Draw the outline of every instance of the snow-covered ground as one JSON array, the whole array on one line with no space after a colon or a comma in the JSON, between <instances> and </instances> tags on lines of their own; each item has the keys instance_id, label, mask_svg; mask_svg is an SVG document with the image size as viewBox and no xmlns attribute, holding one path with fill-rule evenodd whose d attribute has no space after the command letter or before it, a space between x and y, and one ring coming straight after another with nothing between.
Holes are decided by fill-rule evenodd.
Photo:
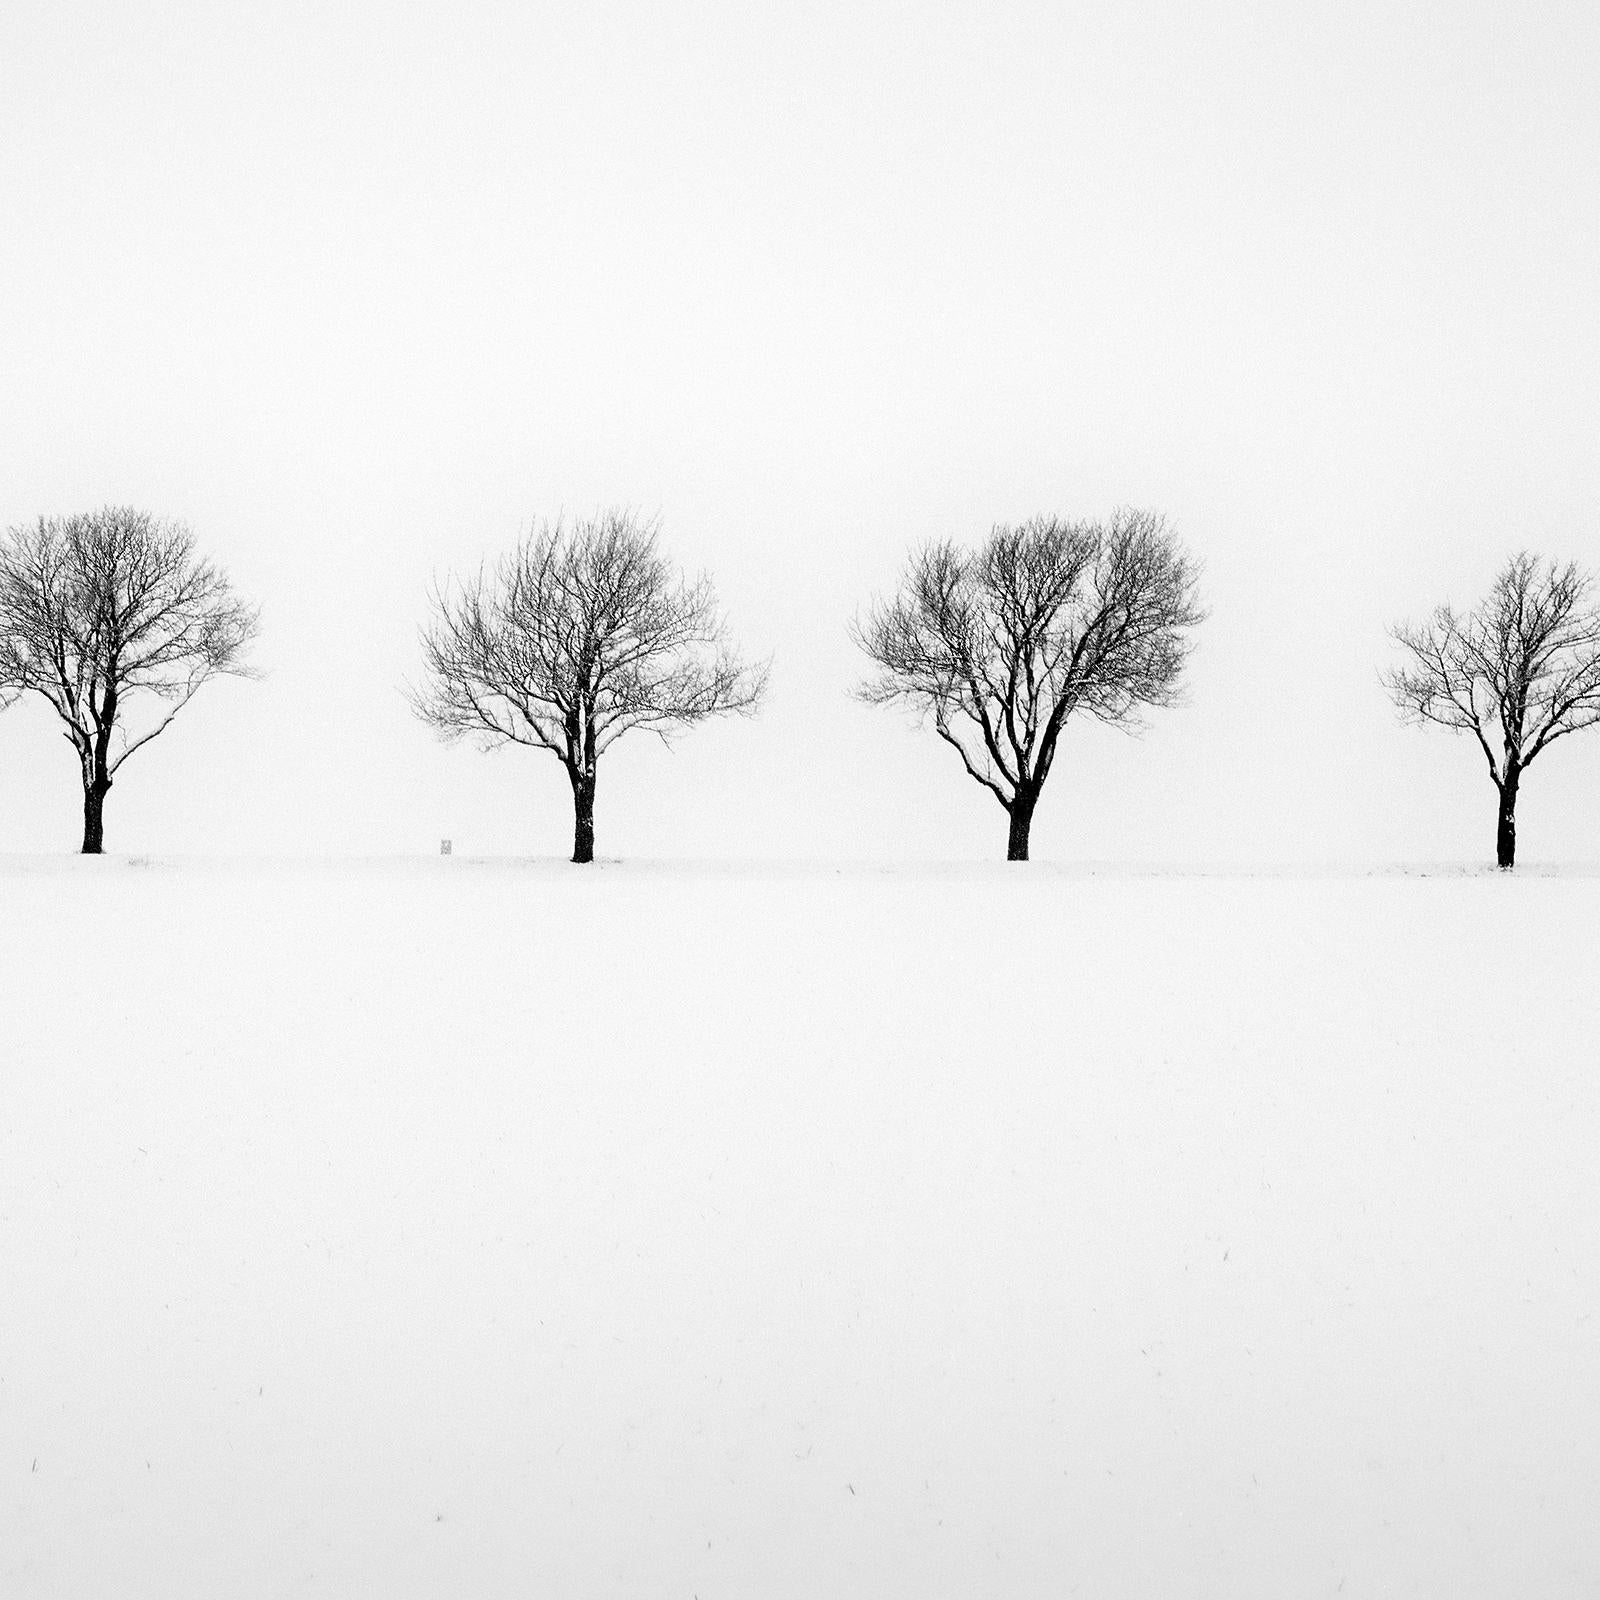
<instances>
[{"instance_id":1,"label":"snow-covered ground","mask_svg":"<svg viewBox=\"0 0 1600 1600\"><path fill-rule=\"evenodd\" d=\"M0 860L0 986L5 998L0 1178L0 1592L20 1600L231 1600L231 1596L520 1597L1000 1597L1569 1596L1600 1591L1600 880L1592 876L1176 877L1009 867L879 871L453 861L337 864Z\"/></svg>"}]
</instances>

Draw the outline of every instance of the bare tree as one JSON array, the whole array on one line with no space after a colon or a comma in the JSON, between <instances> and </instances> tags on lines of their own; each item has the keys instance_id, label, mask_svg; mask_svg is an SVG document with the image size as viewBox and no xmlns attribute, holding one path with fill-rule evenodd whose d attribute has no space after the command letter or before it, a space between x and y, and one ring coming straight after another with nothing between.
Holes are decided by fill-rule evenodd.
<instances>
[{"instance_id":1,"label":"bare tree","mask_svg":"<svg viewBox=\"0 0 1600 1600\"><path fill-rule=\"evenodd\" d=\"M125 760L166 730L203 684L219 674L251 675L241 656L257 631L258 613L236 599L223 572L197 555L188 528L127 507L109 507L91 514L40 519L35 525L12 529L0 545L0 687L40 694L55 711L79 760L84 798L83 853L102 853L104 800ZM144 705L149 714L129 721L129 708Z\"/></svg>"},{"instance_id":2,"label":"bare tree","mask_svg":"<svg viewBox=\"0 0 1600 1600\"><path fill-rule=\"evenodd\" d=\"M968 774L993 794L1009 816L1008 860L1027 860L1032 819L1067 719L1077 711L1125 729L1142 726L1142 708L1175 704L1179 679L1190 648L1184 633L1204 618L1196 593L1197 568L1157 513L1121 508L1105 524L1040 517L1015 528L998 525L975 554L947 542L931 543L913 554L894 598L874 603L852 637L880 669L855 692L870 704L901 702L933 720L935 732L956 750Z\"/></svg>"},{"instance_id":3,"label":"bare tree","mask_svg":"<svg viewBox=\"0 0 1600 1600\"><path fill-rule=\"evenodd\" d=\"M1516 843L1515 808L1525 769L1555 740L1600 721L1600 609L1592 602L1593 578L1571 563L1560 565L1523 552L1511 557L1497 576L1488 596L1466 616L1440 605L1424 625L1397 625L1390 634L1405 653L1404 664L1386 674L1385 683L1405 719L1433 723L1475 736L1498 794L1496 861L1503 870L1514 866Z\"/></svg>"},{"instance_id":4,"label":"bare tree","mask_svg":"<svg viewBox=\"0 0 1600 1600\"><path fill-rule=\"evenodd\" d=\"M476 735L488 749L511 742L551 752L561 761L570 782L574 807L574 863L593 861L597 760L619 737L635 729L663 738L718 714L754 712L766 689L767 667L743 665L725 638L725 625L709 578L686 581L657 550L658 524L624 511L606 511L565 529L559 523L531 533L487 575L435 590L431 618L422 635L426 683L409 694L415 712L447 739Z\"/></svg>"}]
</instances>

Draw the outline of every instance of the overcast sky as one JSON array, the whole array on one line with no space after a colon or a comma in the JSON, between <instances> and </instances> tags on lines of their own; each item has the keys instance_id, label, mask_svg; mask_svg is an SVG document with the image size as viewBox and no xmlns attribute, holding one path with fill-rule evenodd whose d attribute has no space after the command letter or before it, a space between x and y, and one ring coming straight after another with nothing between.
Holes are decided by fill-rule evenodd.
<instances>
[{"instance_id":1,"label":"overcast sky","mask_svg":"<svg viewBox=\"0 0 1600 1600\"><path fill-rule=\"evenodd\" d=\"M1033 829L1037 859L1221 862L1491 860L1494 796L1473 746L1399 725L1379 683L1388 622L1477 596L1517 546L1600 564L1600 7L1571 3L1012 5L81 5L9 0L0 19L0 524L124 501L185 521L263 612L259 682L219 682L123 770L106 809L109 850L355 852L565 853L571 801L553 757L441 746L402 701L430 579L506 549L534 518L622 503L661 515L667 549L715 577L739 638L775 663L766 712L685 735L672 751L636 734L601 766L597 837L601 856L998 857L1006 818L930 733L845 697L860 671L845 624L923 538L979 539L995 521L1159 508L1203 562L1208 605L1185 708L1158 714L1143 738L1071 726ZM82 825L75 762L41 703L0 716L0 850L73 850ZM1528 778L1519 815L1526 861L1600 858L1600 732L1558 744Z\"/></svg>"}]
</instances>

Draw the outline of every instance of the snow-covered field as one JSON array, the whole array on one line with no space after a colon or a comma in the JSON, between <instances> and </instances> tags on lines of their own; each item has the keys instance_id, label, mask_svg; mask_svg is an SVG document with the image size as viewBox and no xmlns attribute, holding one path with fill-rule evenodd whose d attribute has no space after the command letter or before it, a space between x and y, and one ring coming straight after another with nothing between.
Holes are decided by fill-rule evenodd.
<instances>
[{"instance_id":1,"label":"snow-covered field","mask_svg":"<svg viewBox=\"0 0 1600 1600\"><path fill-rule=\"evenodd\" d=\"M1600 879L1585 876L1163 877L1027 869L600 868L460 859L339 865L0 860L0 984L5 998L0 1157L0 1593L22 1600L216 1600L306 1592L368 1597L1083 1597L1570 1596L1600 1592Z\"/></svg>"}]
</instances>

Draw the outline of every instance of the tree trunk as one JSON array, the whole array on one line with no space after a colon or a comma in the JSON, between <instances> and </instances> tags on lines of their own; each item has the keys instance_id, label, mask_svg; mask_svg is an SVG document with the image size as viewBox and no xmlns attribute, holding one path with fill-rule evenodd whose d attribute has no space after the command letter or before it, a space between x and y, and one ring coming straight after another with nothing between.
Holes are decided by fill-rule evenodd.
<instances>
[{"instance_id":1,"label":"tree trunk","mask_svg":"<svg viewBox=\"0 0 1600 1600\"><path fill-rule=\"evenodd\" d=\"M1514 866L1516 842L1515 810L1520 774L1515 768L1510 768L1500 788L1497 830L1497 864L1501 870L1510 870Z\"/></svg>"},{"instance_id":2,"label":"tree trunk","mask_svg":"<svg viewBox=\"0 0 1600 1600\"><path fill-rule=\"evenodd\" d=\"M1019 788L1009 808L1009 831L1007 861L1025 861L1029 859L1029 840L1034 810L1037 802L1037 793Z\"/></svg>"},{"instance_id":3,"label":"tree trunk","mask_svg":"<svg viewBox=\"0 0 1600 1600\"><path fill-rule=\"evenodd\" d=\"M81 854L103 854L103 809L105 797L111 786L110 777L97 777L84 787L84 828Z\"/></svg>"},{"instance_id":4,"label":"tree trunk","mask_svg":"<svg viewBox=\"0 0 1600 1600\"><path fill-rule=\"evenodd\" d=\"M572 862L576 864L592 863L594 856L594 805L596 784L594 774L571 774L573 791L575 823Z\"/></svg>"}]
</instances>

